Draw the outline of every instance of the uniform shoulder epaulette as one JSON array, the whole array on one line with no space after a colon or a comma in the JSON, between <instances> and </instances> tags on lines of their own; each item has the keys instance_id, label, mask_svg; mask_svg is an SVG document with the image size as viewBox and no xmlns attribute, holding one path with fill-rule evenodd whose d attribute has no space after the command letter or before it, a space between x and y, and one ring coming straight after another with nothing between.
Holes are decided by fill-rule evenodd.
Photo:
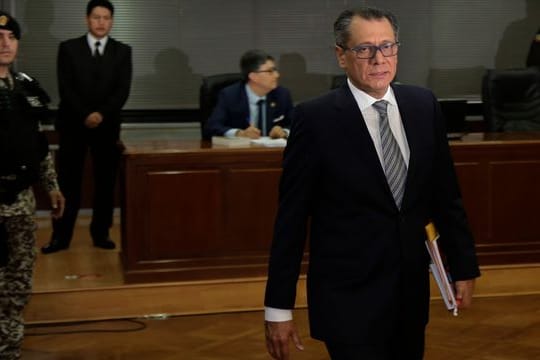
<instances>
[{"instance_id":1,"label":"uniform shoulder epaulette","mask_svg":"<svg viewBox=\"0 0 540 360\"><path fill-rule=\"evenodd\" d=\"M47 104L50 102L50 98L46 91L44 90L36 79L23 72L16 72L13 77L22 84L22 88L28 91L30 96L27 96L27 99L32 106L35 107L44 106L37 103L33 98L37 99L43 104Z\"/></svg>"},{"instance_id":2,"label":"uniform shoulder epaulette","mask_svg":"<svg viewBox=\"0 0 540 360\"><path fill-rule=\"evenodd\" d=\"M32 82L36 81L35 79L31 77L27 74L23 72L16 72L14 75L15 79L19 81L23 81Z\"/></svg>"}]
</instances>

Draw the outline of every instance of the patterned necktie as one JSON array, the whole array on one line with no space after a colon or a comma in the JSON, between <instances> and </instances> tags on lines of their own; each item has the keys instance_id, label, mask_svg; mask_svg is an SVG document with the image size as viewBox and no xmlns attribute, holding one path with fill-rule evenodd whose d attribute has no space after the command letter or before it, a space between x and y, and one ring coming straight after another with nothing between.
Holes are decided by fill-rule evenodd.
<instances>
[{"instance_id":1,"label":"patterned necktie","mask_svg":"<svg viewBox=\"0 0 540 360\"><path fill-rule=\"evenodd\" d=\"M257 101L258 113L258 118L259 128L261 131L261 136L267 136L267 132L265 119L264 115L265 103L265 99L261 99Z\"/></svg>"},{"instance_id":2,"label":"patterned necktie","mask_svg":"<svg viewBox=\"0 0 540 360\"><path fill-rule=\"evenodd\" d=\"M389 125L387 111L387 102L383 100L374 103L373 106L377 111L379 115L379 127L381 139L382 154L383 154L384 169L388 183L398 208L401 208L401 205L404 193L407 168L398 144L391 131Z\"/></svg>"}]
</instances>

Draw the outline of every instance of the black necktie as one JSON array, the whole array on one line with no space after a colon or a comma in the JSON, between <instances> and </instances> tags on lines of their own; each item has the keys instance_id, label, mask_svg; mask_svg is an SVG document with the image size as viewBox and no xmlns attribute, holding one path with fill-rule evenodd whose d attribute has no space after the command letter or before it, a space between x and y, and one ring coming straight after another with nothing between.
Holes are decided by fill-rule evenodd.
<instances>
[{"instance_id":1,"label":"black necktie","mask_svg":"<svg viewBox=\"0 0 540 360\"><path fill-rule=\"evenodd\" d=\"M265 100L261 99L257 101L258 113L258 120L259 128L261 131L261 136L267 136L266 123L264 118Z\"/></svg>"},{"instance_id":2,"label":"black necktie","mask_svg":"<svg viewBox=\"0 0 540 360\"><path fill-rule=\"evenodd\" d=\"M388 183L398 208L401 208L401 205L405 188L405 183L407 172L407 168L398 144L390 129L387 112L387 102L383 100L374 103L373 106L377 111L379 115L379 122L384 168Z\"/></svg>"},{"instance_id":3,"label":"black necktie","mask_svg":"<svg viewBox=\"0 0 540 360\"><path fill-rule=\"evenodd\" d=\"M97 59L101 58L102 55L101 54L99 50L101 45L100 41L96 41L95 44L94 57Z\"/></svg>"}]
</instances>

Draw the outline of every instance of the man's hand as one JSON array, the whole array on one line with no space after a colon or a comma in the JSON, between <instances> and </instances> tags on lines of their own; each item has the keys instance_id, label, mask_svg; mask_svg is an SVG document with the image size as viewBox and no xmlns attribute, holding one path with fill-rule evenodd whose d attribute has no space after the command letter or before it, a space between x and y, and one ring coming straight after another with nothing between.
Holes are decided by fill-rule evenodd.
<instances>
[{"instance_id":1,"label":"man's hand","mask_svg":"<svg viewBox=\"0 0 540 360\"><path fill-rule=\"evenodd\" d=\"M271 132L270 130L269 136L274 139L282 138L286 138L287 136L287 134L284 129L280 126L275 125L277 126L272 127Z\"/></svg>"},{"instance_id":2,"label":"man's hand","mask_svg":"<svg viewBox=\"0 0 540 360\"><path fill-rule=\"evenodd\" d=\"M103 117L101 113L97 112L92 112L86 118L84 123L86 127L91 129L99 126L103 120Z\"/></svg>"},{"instance_id":3,"label":"man's hand","mask_svg":"<svg viewBox=\"0 0 540 360\"><path fill-rule=\"evenodd\" d=\"M63 195L60 191L56 190L54 190L49 192L49 194L51 205L52 210L51 211L51 216L55 219L57 219L63 216L63 214L65 206L65 199Z\"/></svg>"},{"instance_id":4,"label":"man's hand","mask_svg":"<svg viewBox=\"0 0 540 360\"><path fill-rule=\"evenodd\" d=\"M304 350L303 346L294 323L291 319L290 321L278 322L265 321L265 333L267 349L272 358L279 360L289 360L289 339L291 339L298 350Z\"/></svg>"},{"instance_id":5,"label":"man's hand","mask_svg":"<svg viewBox=\"0 0 540 360\"><path fill-rule=\"evenodd\" d=\"M474 289L475 280L474 279L470 280L455 281L456 296L456 300L459 308L466 308L471 306L472 301L472 297Z\"/></svg>"},{"instance_id":6,"label":"man's hand","mask_svg":"<svg viewBox=\"0 0 540 360\"><path fill-rule=\"evenodd\" d=\"M236 136L241 137L247 137L252 139L256 139L260 138L261 131L259 129L255 127L250 125L249 127L243 130L240 130L236 132Z\"/></svg>"}]
</instances>

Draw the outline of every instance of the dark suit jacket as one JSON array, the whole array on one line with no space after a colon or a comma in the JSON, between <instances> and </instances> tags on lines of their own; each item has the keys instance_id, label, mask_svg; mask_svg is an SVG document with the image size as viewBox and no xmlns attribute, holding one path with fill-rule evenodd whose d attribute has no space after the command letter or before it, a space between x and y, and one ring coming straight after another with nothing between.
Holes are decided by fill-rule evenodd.
<instances>
[{"instance_id":1,"label":"dark suit jacket","mask_svg":"<svg viewBox=\"0 0 540 360\"><path fill-rule=\"evenodd\" d=\"M128 98L131 84L132 68L131 47L109 37L99 67L95 63L85 35L84 36L62 42L59 47L57 62L58 85L61 99L58 110L57 127L58 131L71 130L84 130L84 119L91 113L98 110L104 117L103 123L98 127L105 131L115 133L119 133L121 120L120 116L121 110Z\"/></svg>"},{"instance_id":2,"label":"dark suit jacket","mask_svg":"<svg viewBox=\"0 0 540 360\"><path fill-rule=\"evenodd\" d=\"M431 92L418 87L395 85L394 89L410 150L410 158L405 192L401 212L396 206L365 122L349 88L345 85L317 99L298 105L294 113L290 135L284 155L279 204L271 252L265 306L286 309L294 308L297 281L309 222L310 252L307 286L311 333L313 337L327 341L350 342L377 342L391 335L397 321L415 326L424 326L428 319L429 291L428 254L424 244L425 236L424 226L432 219L438 228L454 280L470 279L479 275L472 237L466 219L445 133L443 119L437 101Z\"/></svg>"},{"instance_id":3,"label":"dark suit jacket","mask_svg":"<svg viewBox=\"0 0 540 360\"><path fill-rule=\"evenodd\" d=\"M217 136L223 136L225 132L233 128L244 129L249 126L250 114L248 99L245 87L245 82L241 81L224 88L220 91L217 104L206 124L205 131L206 137ZM290 124L290 116L293 106L290 93L286 88L278 87L267 94L267 112L266 116L268 132L274 126L278 125L284 128L288 128Z\"/></svg>"}]
</instances>

